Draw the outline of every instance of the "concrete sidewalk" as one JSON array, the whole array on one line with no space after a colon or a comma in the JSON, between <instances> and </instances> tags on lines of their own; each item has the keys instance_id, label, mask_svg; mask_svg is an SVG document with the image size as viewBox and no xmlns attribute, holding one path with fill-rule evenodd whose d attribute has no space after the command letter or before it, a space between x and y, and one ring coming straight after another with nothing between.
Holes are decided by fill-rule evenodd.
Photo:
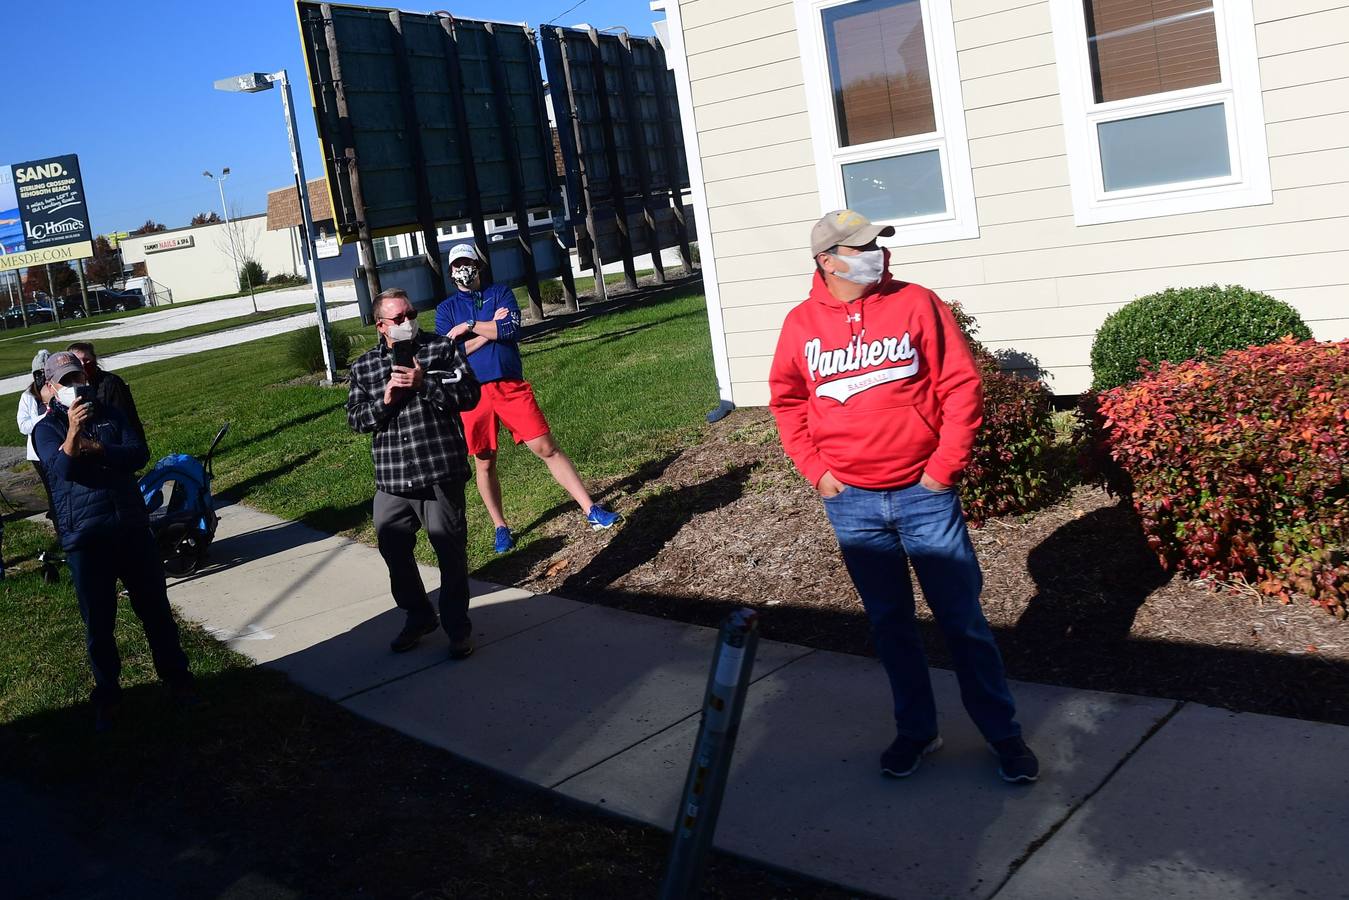
<instances>
[{"instance_id":1,"label":"concrete sidewalk","mask_svg":"<svg viewBox=\"0 0 1349 900\"><path fill-rule=\"evenodd\" d=\"M933 670L947 746L910 779L893 782L878 775L876 757L892 736L886 680L875 660L765 640L760 647L717 837L719 847L763 862L880 895L921 898L1349 898L1349 861L1338 845L1349 803L1349 728L1231 712L1171 701L1026 684L1014 685L1028 739L1043 758L1045 777L1032 788L1003 785L995 776L993 760L961 710L953 675ZM475 582L473 616L479 651L468 661L450 662L441 633L405 655L390 654L386 643L402 624L389 596L385 568L375 549L237 506L224 508L210 568L194 578L171 583L170 598L186 617L203 623L233 648L366 717L469 759L616 813L669 829L686 772L715 635L713 630ZM423 569L427 586L437 585L435 570Z\"/></svg>"}]
</instances>

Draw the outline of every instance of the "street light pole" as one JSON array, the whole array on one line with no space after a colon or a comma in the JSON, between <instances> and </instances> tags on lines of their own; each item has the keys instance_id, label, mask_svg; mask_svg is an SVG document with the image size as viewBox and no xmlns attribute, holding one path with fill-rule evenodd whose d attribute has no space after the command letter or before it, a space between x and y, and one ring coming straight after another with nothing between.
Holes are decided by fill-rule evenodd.
<instances>
[{"instance_id":1,"label":"street light pole","mask_svg":"<svg viewBox=\"0 0 1349 900\"><path fill-rule=\"evenodd\" d=\"M268 77L281 83L286 124L303 223L310 281L314 296L326 371L327 381L333 384L336 374L335 358L332 351L325 298L322 281L319 275L310 200L305 176L301 149L296 134L295 118L292 93L286 69Z\"/></svg>"},{"instance_id":2,"label":"street light pole","mask_svg":"<svg viewBox=\"0 0 1349 900\"><path fill-rule=\"evenodd\" d=\"M219 189L222 211L228 239L230 243L232 258L234 265L234 278L236 285L242 269L240 262L233 226L231 224L222 183L230 174L230 167L223 167L221 174L217 179L210 171L204 171L203 175L215 181ZM245 276L254 313L258 313L254 289L251 279L251 274Z\"/></svg>"},{"instance_id":3,"label":"street light pole","mask_svg":"<svg viewBox=\"0 0 1349 900\"><path fill-rule=\"evenodd\" d=\"M327 382L335 383L336 367L332 350L324 289L319 274L311 206L304 171L301 148L297 138L292 94L286 69L273 73L250 73L214 82L215 88L222 91L252 93L270 89L277 82L281 84L282 102L303 224L308 263L308 272L315 303Z\"/></svg>"}]
</instances>

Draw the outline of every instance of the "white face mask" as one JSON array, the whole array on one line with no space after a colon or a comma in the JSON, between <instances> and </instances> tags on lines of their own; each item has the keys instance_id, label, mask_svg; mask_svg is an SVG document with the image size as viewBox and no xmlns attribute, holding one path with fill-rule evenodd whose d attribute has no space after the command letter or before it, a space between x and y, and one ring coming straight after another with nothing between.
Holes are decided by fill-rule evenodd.
<instances>
[{"instance_id":1,"label":"white face mask","mask_svg":"<svg viewBox=\"0 0 1349 900\"><path fill-rule=\"evenodd\" d=\"M418 325L416 320L410 318L401 323L389 325L386 332L391 341L395 342L411 340L418 334Z\"/></svg>"},{"instance_id":2,"label":"white face mask","mask_svg":"<svg viewBox=\"0 0 1349 900\"><path fill-rule=\"evenodd\" d=\"M835 271L836 276L857 284L869 286L880 281L884 270L884 249L861 251L858 255L842 256L835 254L834 258L841 261L848 267L848 271Z\"/></svg>"},{"instance_id":3,"label":"white face mask","mask_svg":"<svg viewBox=\"0 0 1349 900\"><path fill-rule=\"evenodd\" d=\"M72 385L60 387L56 393L56 398L65 408L69 409L73 408L77 399L76 391L76 387Z\"/></svg>"},{"instance_id":4,"label":"white face mask","mask_svg":"<svg viewBox=\"0 0 1349 900\"><path fill-rule=\"evenodd\" d=\"M451 269L452 279L458 287L464 290L469 290L471 285L477 274L477 266L474 264L454 266Z\"/></svg>"}]
</instances>

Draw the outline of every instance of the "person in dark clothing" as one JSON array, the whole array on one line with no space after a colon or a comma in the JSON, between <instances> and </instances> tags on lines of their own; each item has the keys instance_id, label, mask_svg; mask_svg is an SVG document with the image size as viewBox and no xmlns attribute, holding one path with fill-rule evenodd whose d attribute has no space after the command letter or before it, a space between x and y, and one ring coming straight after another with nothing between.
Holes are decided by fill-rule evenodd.
<instances>
[{"instance_id":1,"label":"person in dark clothing","mask_svg":"<svg viewBox=\"0 0 1349 900\"><path fill-rule=\"evenodd\" d=\"M88 383L81 360L70 352L56 352L45 361L45 372L50 400L48 411L33 430L33 441L49 479L61 539L86 630L86 644L95 685L92 695L98 731L114 724L120 699L120 662L114 633L118 600L117 581L121 581L144 628L157 672L176 701L185 705L196 700L191 674L167 597L162 560L151 531L135 473L149 460L146 444L118 409L80 395L79 387Z\"/></svg>"},{"instance_id":2,"label":"person in dark clothing","mask_svg":"<svg viewBox=\"0 0 1349 900\"><path fill-rule=\"evenodd\" d=\"M105 407L116 409L125 417L142 442L146 442L146 433L135 404L130 388L122 378L114 373L102 369L98 366L97 357L93 345L88 342L74 342L66 348L80 360L86 374L88 384L94 388L96 400Z\"/></svg>"},{"instance_id":3,"label":"person in dark clothing","mask_svg":"<svg viewBox=\"0 0 1349 900\"><path fill-rule=\"evenodd\" d=\"M450 657L462 660L474 651L469 613L464 486L470 473L460 413L479 403L480 385L456 343L443 337L418 331L415 309L403 291L392 289L379 294L374 310L380 342L351 365L348 411L349 426L358 433L373 433L372 450L375 473L374 521L378 548L387 565L394 602L407 613L405 625L389 646L396 652L407 651L442 624L450 640ZM440 622L427 596L413 553L419 527L425 528L440 566ZM413 366L394 364L405 350Z\"/></svg>"}]
</instances>

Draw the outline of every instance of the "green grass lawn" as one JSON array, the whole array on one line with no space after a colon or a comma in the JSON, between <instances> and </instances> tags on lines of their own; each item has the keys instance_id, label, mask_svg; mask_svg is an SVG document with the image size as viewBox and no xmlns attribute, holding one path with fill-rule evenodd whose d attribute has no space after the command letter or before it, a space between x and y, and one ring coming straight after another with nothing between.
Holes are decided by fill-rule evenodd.
<instances>
[{"instance_id":1,"label":"green grass lawn","mask_svg":"<svg viewBox=\"0 0 1349 900\"><path fill-rule=\"evenodd\" d=\"M345 415L346 390L305 383L302 372L286 358L287 334L274 338L120 371L132 386L155 458L171 452L203 453L222 422L233 423L217 461L217 489L277 515L300 520L321 529L372 540L371 513L373 478L369 437L351 433ZM687 440L703 426L705 413L717 404L703 296L695 287L667 299L618 311L523 344L524 366L560 445L590 484L626 474ZM499 459L507 516L525 548L538 537L528 526L551 513L575 515L577 529L585 527L579 512L536 457L507 440ZM468 489L470 565L475 568L493 558L491 525L471 484ZM374 330L349 321L334 325L353 335L353 357L376 343ZM12 416L0 417L0 441L21 444ZM417 553L426 561L433 559L423 538ZM6 401L16 409L17 394Z\"/></svg>"},{"instance_id":2,"label":"green grass lawn","mask_svg":"<svg viewBox=\"0 0 1349 900\"><path fill-rule=\"evenodd\" d=\"M42 347L52 351L65 348L74 334L106 324L113 317L92 319L64 320L62 327L33 328L12 333L0 333L0 377L27 373L33 357ZM278 309L251 313L164 332L102 337L93 342L100 357L187 338L313 311L313 304L303 303ZM118 317L132 315L127 312ZM160 308L151 311L164 311Z\"/></svg>"}]
</instances>

